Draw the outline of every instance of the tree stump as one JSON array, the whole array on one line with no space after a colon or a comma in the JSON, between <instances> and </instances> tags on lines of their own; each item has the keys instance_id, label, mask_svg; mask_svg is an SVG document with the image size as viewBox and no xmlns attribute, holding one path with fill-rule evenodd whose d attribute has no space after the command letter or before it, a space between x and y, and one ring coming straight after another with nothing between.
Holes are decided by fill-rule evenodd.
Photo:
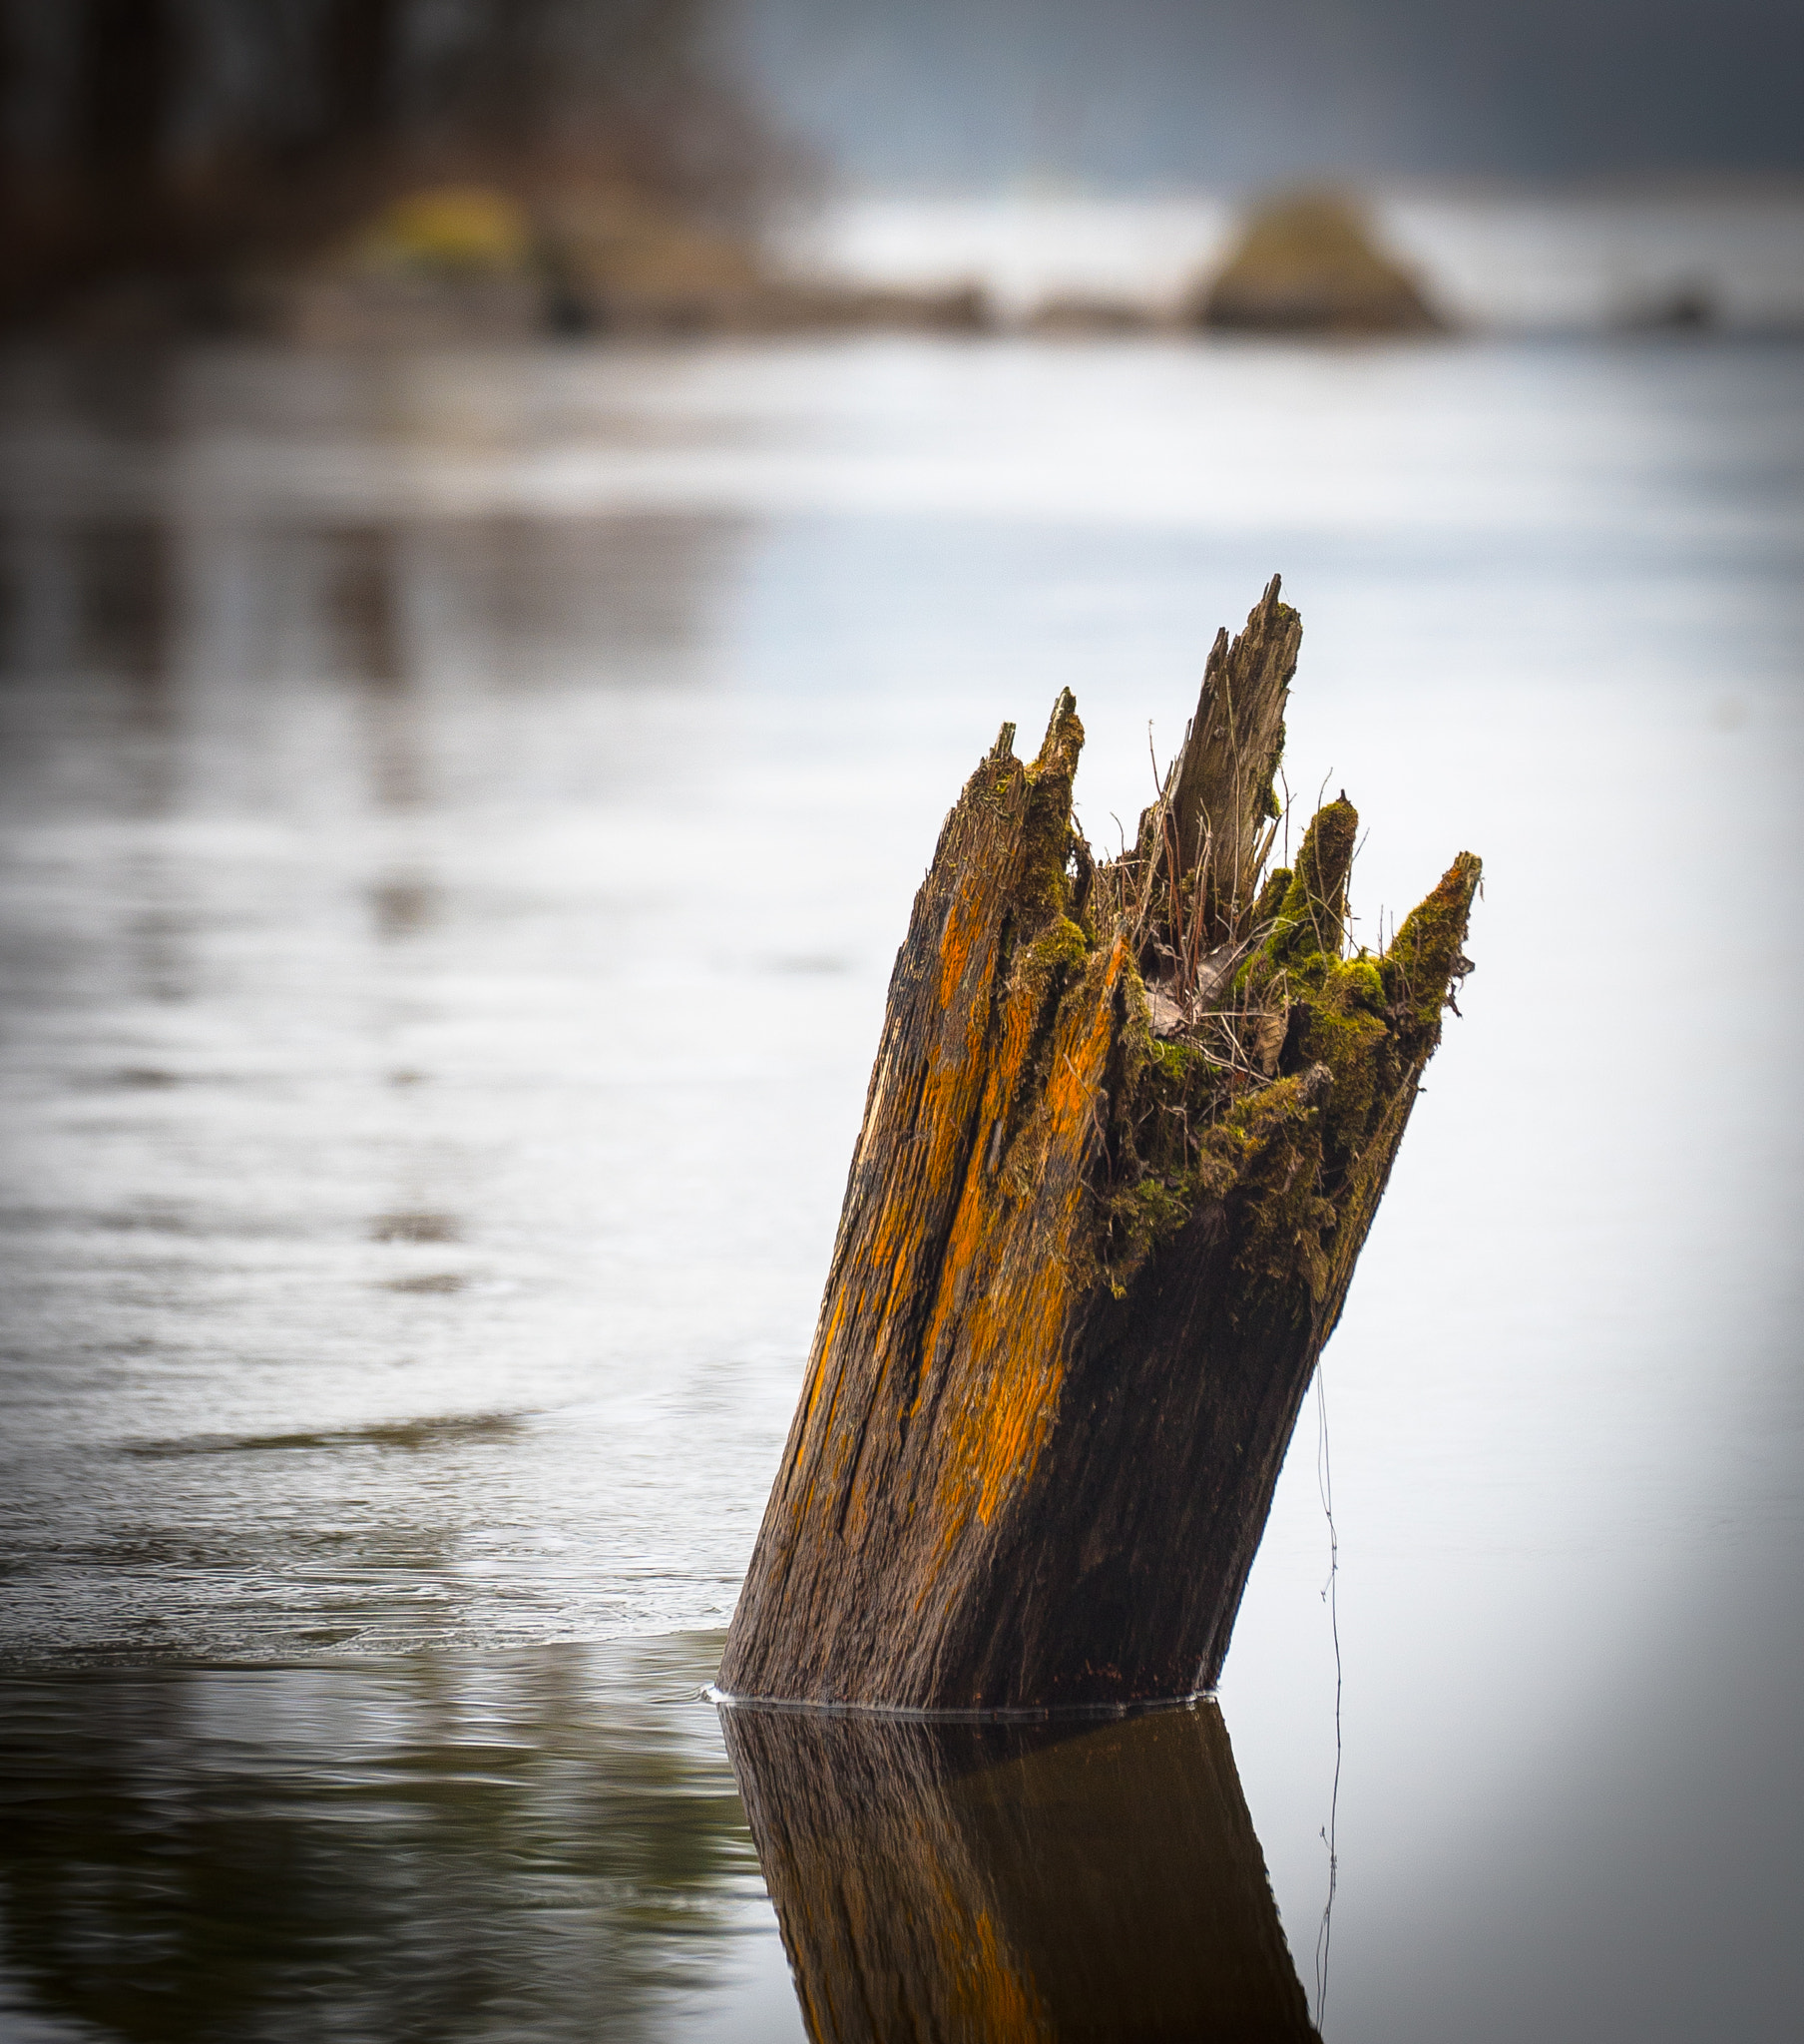
<instances>
[{"instance_id":1,"label":"tree stump","mask_svg":"<svg viewBox=\"0 0 1804 2044\"><path fill-rule=\"evenodd\" d=\"M1067 692L1031 765L1015 758L1008 725L948 815L897 961L805 1383L727 1642L719 1683L727 1695L925 1712L1124 1707L1213 1687L1301 1400L1338 1314L1457 982L1480 860L1464 852L1382 952L1345 954L1346 889L1359 818L1343 795L1313 817L1293 867L1268 870L1281 822L1274 788L1301 626L1274 579L1236 640L1218 634L1184 743L1130 852L1099 865L1073 823L1070 797L1084 733Z\"/></svg>"},{"instance_id":2,"label":"tree stump","mask_svg":"<svg viewBox=\"0 0 1804 2044\"><path fill-rule=\"evenodd\" d=\"M1231 2039L1264 2044L1313 2044L1316 2035L1282 1930L1219 1711L1209 1702L1103 1724L955 1722L737 1707L722 1711L723 1729L813 2044L888 2044L897 2038L980 2044L1009 2040Z\"/></svg>"}]
</instances>

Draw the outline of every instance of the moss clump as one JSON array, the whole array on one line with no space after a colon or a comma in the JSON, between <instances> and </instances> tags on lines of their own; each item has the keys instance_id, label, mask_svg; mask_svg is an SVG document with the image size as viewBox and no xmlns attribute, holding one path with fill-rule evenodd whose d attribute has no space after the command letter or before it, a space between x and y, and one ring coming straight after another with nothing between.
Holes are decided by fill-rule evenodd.
<instances>
[{"instance_id":1,"label":"moss clump","mask_svg":"<svg viewBox=\"0 0 1804 2044\"><path fill-rule=\"evenodd\" d=\"M1293 869L1276 869L1259 890L1251 930L1264 936L1224 991L1179 1036L1153 1037L1143 983L1132 973L1125 995L1112 1117L1104 1267L1113 1287L1121 1291L1160 1244L1210 1208L1221 1214L1250 1273L1302 1273L1317 1303L1344 1281L1385 1178L1424 1061L1438 1039L1441 999L1465 963L1459 949L1479 866L1465 856L1403 927L1388 957L1343 956L1349 871L1359 831L1358 812L1343 794L1322 808L1309 826Z\"/></svg>"},{"instance_id":2,"label":"moss clump","mask_svg":"<svg viewBox=\"0 0 1804 2044\"><path fill-rule=\"evenodd\" d=\"M1318 1063L1270 1085L1240 1105L1210 1137L1219 1164L1231 1166L1231 1181L1218 1197L1233 1200L1237 1267L1255 1278L1282 1280L1300 1269L1313 1301L1322 1297L1331 1271L1323 1238L1336 1224L1336 1210L1321 1195L1320 1159L1324 1108L1332 1099L1333 1081L1327 1069Z\"/></svg>"},{"instance_id":3,"label":"moss clump","mask_svg":"<svg viewBox=\"0 0 1804 2044\"><path fill-rule=\"evenodd\" d=\"M1082 966L1096 943L1095 933L1075 917L1085 909L1068 869L1076 846L1083 866L1090 861L1071 823L1072 785L1084 734L1071 691L1061 691L1035 763L1019 769L1027 794L1020 873L1014 890L1013 963L1007 988L1010 1004L1025 1001L1039 1007L1051 990L1062 988L1072 971ZM1050 1009L1040 1019L1050 1024ZM1012 740L1013 727L1003 727Z\"/></svg>"},{"instance_id":4,"label":"moss clump","mask_svg":"<svg viewBox=\"0 0 1804 2044\"><path fill-rule=\"evenodd\" d=\"M1358 831L1358 812L1344 794L1321 809L1310 825L1265 947L1269 958L1282 965L1297 962L1319 952L1338 959L1343 943L1346 912L1346 888Z\"/></svg>"},{"instance_id":5,"label":"moss clump","mask_svg":"<svg viewBox=\"0 0 1804 2044\"><path fill-rule=\"evenodd\" d=\"M1293 877L1292 870L1286 867L1276 867L1266 878L1255 900L1251 918L1254 929L1262 929L1279 915Z\"/></svg>"},{"instance_id":6,"label":"moss clump","mask_svg":"<svg viewBox=\"0 0 1804 2044\"><path fill-rule=\"evenodd\" d=\"M1459 982L1474 968L1462 953L1471 904L1483 870L1480 859L1463 850L1435 890L1408 916L1379 965L1391 1011L1399 1023L1438 1037L1442 1007L1450 1003Z\"/></svg>"},{"instance_id":7,"label":"moss clump","mask_svg":"<svg viewBox=\"0 0 1804 2044\"><path fill-rule=\"evenodd\" d=\"M1022 875L1015 895L1028 922L1037 924L1042 918L1066 915L1072 901L1067 869L1074 838L1071 819L1072 787L1085 734L1069 689L1059 696L1038 757L1024 771L1028 787L1028 804L1024 831Z\"/></svg>"},{"instance_id":8,"label":"moss clump","mask_svg":"<svg viewBox=\"0 0 1804 2044\"><path fill-rule=\"evenodd\" d=\"M1016 762L1007 727L972 787L1015 817L1018 846L997 996L1010 1073L986 1142L984 1172L1011 1201L1033 1198L1050 1135L1048 1097L1059 1046L1092 1041L1109 1002L1107 1074L1088 1111L1101 1142L1091 1182L1102 1226L1080 1261L1120 1295L1164 1243L1195 1223L1227 1240L1255 1289L1300 1276L1317 1305L1344 1284L1399 1141L1422 1065L1436 1044L1449 983L1470 967L1459 950L1480 866L1466 853L1404 925L1386 956L1344 956L1348 880L1359 831L1359 813L1343 793L1312 818L1292 867L1274 868L1257 888L1250 918L1233 924L1252 951L1228 978L1195 951L1195 870L1156 887L1158 846L1145 836L1137 850L1099 869L1072 825L1070 793L1083 733L1072 696L1062 692L1034 763ZM1159 973L1164 1035L1154 1035L1146 968Z\"/></svg>"},{"instance_id":9,"label":"moss clump","mask_svg":"<svg viewBox=\"0 0 1804 2044\"><path fill-rule=\"evenodd\" d=\"M1188 1220L1192 1206L1188 1187L1180 1180L1170 1182L1150 1175L1113 1195L1109 1205L1110 1218L1127 1253L1126 1262L1132 1267L1154 1243L1176 1232Z\"/></svg>"},{"instance_id":10,"label":"moss clump","mask_svg":"<svg viewBox=\"0 0 1804 2044\"><path fill-rule=\"evenodd\" d=\"M1209 1061L1199 1046L1168 1039L1152 1039L1150 1047L1150 1059L1162 1080L1185 1089L1200 1068L1208 1067Z\"/></svg>"},{"instance_id":11,"label":"moss clump","mask_svg":"<svg viewBox=\"0 0 1804 2044\"><path fill-rule=\"evenodd\" d=\"M1057 978L1085 963L1091 944L1082 926L1061 913L1025 949L1016 954L1010 985L1010 998L1024 997L1037 1002Z\"/></svg>"},{"instance_id":12,"label":"moss clump","mask_svg":"<svg viewBox=\"0 0 1804 2044\"><path fill-rule=\"evenodd\" d=\"M1326 1067L1332 1078L1323 1115L1324 1162L1332 1176L1357 1152L1367 1134L1373 1108L1381 1090L1381 1074L1388 1078L1386 1051L1391 1039L1382 1020L1370 1013L1339 1013L1329 1000L1311 993L1302 1000L1294 1034L1295 1055Z\"/></svg>"},{"instance_id":13,"label":"moss clump","mask_svg":"<svg viewBox=\"0 0 1804 2044\"><path fill-rule=\"evenodd\" d=\"M1381 1016L1388 1002L1382 975L1376 963L1363 956L1342 961L1331 967L1325 979L1322 992L1322 1004L1336 1015L1349 1015L1360 1011Z\"/></svg>"}]
</instances>

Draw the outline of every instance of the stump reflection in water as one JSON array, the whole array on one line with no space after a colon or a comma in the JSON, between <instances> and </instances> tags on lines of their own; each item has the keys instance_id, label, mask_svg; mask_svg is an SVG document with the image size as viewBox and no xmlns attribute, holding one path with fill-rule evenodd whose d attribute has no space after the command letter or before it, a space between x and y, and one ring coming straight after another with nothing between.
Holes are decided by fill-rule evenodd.
<instances>
[{"instance_id":1,"label":"stump reflection in water","mask_svg":"<svg viewBox=\"0 0 1804 2044\"><path fill-rule=\"evenodd\" d=\"M951 1721L724 1706L725 1738L814 2044L912 2037L956 2044L1022 2039L1312 2039L1316 2036L1282 1931L1218 1707L1207 1701L1116 1720Z\"/></svg>"}]
</instances>

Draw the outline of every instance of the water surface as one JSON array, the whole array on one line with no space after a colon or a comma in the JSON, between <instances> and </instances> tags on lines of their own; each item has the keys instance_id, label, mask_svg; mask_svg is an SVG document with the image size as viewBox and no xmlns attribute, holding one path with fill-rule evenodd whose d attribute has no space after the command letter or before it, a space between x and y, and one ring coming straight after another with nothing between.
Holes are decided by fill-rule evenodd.
<instances>
[{"instance_id":1,"label":"water surface","mask_svg":"<svg viewBox=\"0 0 1804 2044\"><path fill-rule=\"evenodd\" d=\"M1070 685L1091 733L1078 797L1092 839L1113 842L1181 733L1208 641L1279 568L1306 621L1286 769L1301 804L1345 784L1370 825L1354 885L1367 939L1469 844L1488 859L1464 994L1325 1365L1345 1679L1329 2037L1785 2037L1795 2010L1799 1480L1795 836L1804 641L1804 353L1777 344L1648 342L1350 348L902 342L326 360L237 354L7 364L0 734L5 1432L0 1491L7 1776L36 1798L4 1887L8 2036L797 2035L800 2018L713 1713L695 1697L732 1602L800 1375L893 951L943 810L1005 717L1028 733ZM1312 2004L1336 1754L1315 1411L1292 1453L1229 1663L1221 1708L1291 1958Z\"/></svg>"}]
</instances>

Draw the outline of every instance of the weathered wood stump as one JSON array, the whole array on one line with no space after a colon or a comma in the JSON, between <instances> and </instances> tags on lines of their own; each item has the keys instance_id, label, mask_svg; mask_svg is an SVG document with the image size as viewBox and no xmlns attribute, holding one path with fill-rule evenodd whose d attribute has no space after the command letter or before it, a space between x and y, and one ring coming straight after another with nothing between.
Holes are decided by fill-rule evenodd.
<instances>
[{"instance_id":1,"label":"weathered wood stump","mask_svg":"<svg viewBox=\"0 0 1804 2044\"><path fill-rule=\"evenodd\" d=\"M1017 760L1007 726L948 816L898 957L805 1384L727 1642L719 1683L729 1695L918 1710L1040 1709L1175 1698L1214 1685L1301 1399L1338 1314L1457 981L1480 862L1464 852L1381 954L1345 954L1346 889L1359 819L1344 795L1314 816L1292 869L1266 870L1281 822L1273 790L1301 628L1274 579L1237 640L1218 635L1184 745L1129 853L1100 866L1073 825L1070 797L1084 732L1065 693L1032 765Z\"/></svg>"},{"instance_id":2,"label":"weathered wood stump","mask_svg":"<svg viewBox=\"0 0 1804 2044\"><path fill-rule=\"evenodd\" d=\"M890 2044L895 2038L978 2044L1020 2040L1230 2039L1242 2044L1307 2044L1316 2037L1284 1937L1219 1711L1209 1702L1093 1725L929 1721L739 1706L722 1712L725 1736L813 2044Z\"/></svg>"}]
</instances>

